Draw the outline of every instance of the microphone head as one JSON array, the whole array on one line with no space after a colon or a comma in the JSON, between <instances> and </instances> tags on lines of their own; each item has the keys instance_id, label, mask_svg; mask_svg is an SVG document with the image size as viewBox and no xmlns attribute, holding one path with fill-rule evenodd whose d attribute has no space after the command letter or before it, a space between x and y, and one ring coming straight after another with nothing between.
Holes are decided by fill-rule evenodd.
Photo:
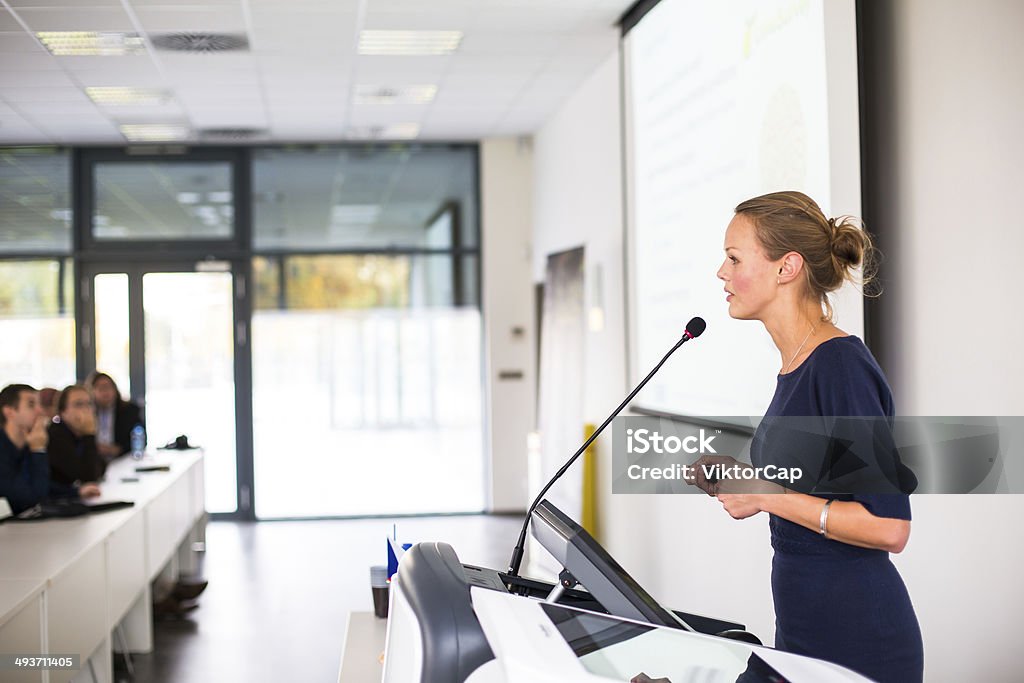
<instances>
[{"instance_id":1,"label":"microphone head","mask_svg":"<svg viewBox=\"0 0 1024 683\"><path fill-rule=\"evenodd\" d=\"M706 329L706 323L702 317L693 317L687 324L685 329L687 334L690 338L695 338L700 336Z\"/></svg>"}]
</instances>

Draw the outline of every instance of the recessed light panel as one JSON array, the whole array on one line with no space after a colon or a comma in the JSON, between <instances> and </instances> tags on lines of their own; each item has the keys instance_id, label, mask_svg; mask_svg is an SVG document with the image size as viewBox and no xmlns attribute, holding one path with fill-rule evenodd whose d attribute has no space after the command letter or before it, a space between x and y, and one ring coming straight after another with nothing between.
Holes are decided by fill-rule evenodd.
<instances>
[{"instance_id":1,"label":"recessed light panel","mask_svg":"<svg viewBox=\"0 0 1024 683\"><path fill-rule=\"evenodd\" d=\"M188 128L182 124L149 124L124 124L119 127L121 132L128 141L135 142L179 141L188 138Z\"/></svg>"},{"instance_id":2,"label":"recessed light panel","mask_svg":"<svg viewBox=\"0 0 1024 683\"><path fill-rule=\"evenodd\" d=\"M432 101L437 91L437 85L416 85L393 88L361 84L356 86L355 97L355 104L425 104Z\"/></svg>"},{"instance_id":3,"label":"recessed light panel","mask_svg":"<svg viewBox=\"0 0 1024 683\"><path fill-rule=\"evenodd\" d=\"M97 104L107 106L132 105L156 105L163 104L169 101L171 97L169 91L157 89L116 86L101 86L99 87L86 87L86 94Z\"/></svg>"},{"instance_id":4,"label":"recessed light panel","mask_svg":"<svg viewBox=\"0 0 1024 683\"><path fill-rule=\"evenodd\" d=\"M456 51L463 36L462 31L426 31L404 30L364 30L360 32L359 53L363 55L408 55L412 56L433 55L447 55Z\"/></svg>"},{"instance_id":5,"label":"recessed light panel","mask_svg":"<svg viewBox=\"0 0 1024 683\"><path fill-rule=\"evenodd\" d=\"M397 140L412 139L417 137L421 126L417 123L401 123L397 124L377 126L365 126L349 128L346 136L351 139L358 139L362 140L366 139Z\"/></svg>"},{"instance_id":6,"label":"recessed light panel","mask_svg":"<svg viewBox=\"0 0 1024 683\"><path fill-rule=\"evenodd\" d=\"M146 53L144 40L136 33L76 31L60 31L58 32L37 32L36 36L54 56L119 56Z\"/></svg>"}]
</instances>

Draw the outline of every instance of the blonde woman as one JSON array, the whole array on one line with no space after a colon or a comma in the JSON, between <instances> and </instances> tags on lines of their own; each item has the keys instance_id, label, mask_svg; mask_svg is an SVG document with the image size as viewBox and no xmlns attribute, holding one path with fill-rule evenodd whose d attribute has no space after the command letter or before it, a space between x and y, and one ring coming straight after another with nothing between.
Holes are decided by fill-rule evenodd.
<instances>
[{"instance_id":1,"label":"blonde woman","mask_svg":"<svg viewBox=\"0 0 1024 683\"><path fill-rule=\"evenodd\" d=\"M709 489L734 519L769 513L773 549L772 584L776 615L776 648L836 662L876 680L906 683L923 679L923 648L918 622L905 585L888 554L901 552L909 539L911 513L908 495L869 493L827 497L764 487L735 492L712 483ZM737 206L725 236L725 259L717 275L723 281L731 318L762 322L778 349L781 361L776 390L765 418L792 416L842 416L892 418L894 410L890 386L876 361L862 341L835 326L827 294L839 288L859 265L870 274L874 250L869 236L849 219L828 219L814 201L800 192L779 192L750 199ZM765 460L766 443L756 435L750 452L755 467Z\"/></svg>"}]
</instances>

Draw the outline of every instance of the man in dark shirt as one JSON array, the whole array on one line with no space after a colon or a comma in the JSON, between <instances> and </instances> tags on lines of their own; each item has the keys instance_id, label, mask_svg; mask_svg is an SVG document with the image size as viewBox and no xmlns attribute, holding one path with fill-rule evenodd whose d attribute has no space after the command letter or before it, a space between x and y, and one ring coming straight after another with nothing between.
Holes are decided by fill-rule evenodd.
<instances>
[{"instance_id":1,"label":"man in dark shirt","mask_svg":"<svg viewBox=\"0 0 1024 683\"><path fill-rule=\"evenodd\" d=\"M15 515L49 497L80 496L84 498L98 496L100 492L99 487L91 483L78 486L63 486L50 481L48 460L45 452L46 442L45 418L39 409L37 392L32 387L22 384L12 384L0 390L0 483L0 497L6 498Z\"/></svg>"}]
</instances>

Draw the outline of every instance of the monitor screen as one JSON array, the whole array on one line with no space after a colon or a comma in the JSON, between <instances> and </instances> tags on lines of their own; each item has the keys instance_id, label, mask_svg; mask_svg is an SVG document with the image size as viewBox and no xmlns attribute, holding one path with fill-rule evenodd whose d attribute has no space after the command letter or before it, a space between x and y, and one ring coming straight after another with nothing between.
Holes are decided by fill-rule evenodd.
<instances>
[{"instance_id":1,"label":"monitor screen","mask_svg":"<svg viewBox=\"0 0 1024 683\"><path fill-rule=\"evenodd\" d=\"M587 672L615 680L630 681L642 673L652 680L673 683L786 683L786 679L746 646L728 640L683 635L677 632L618 620L589 612L580 611L551 604L542 604L541 608L573 651Z\"/></svg>"},{"instance_id":2,"label":"monitor screen","mask_svg":"<svg viewBox=\"0 0 1024 683\"><path fill-rule=\"evenodd\" d=\"M612 615L675 628L692 629L669 610L663 607L626 572L589 533L547 500L542 500L533 513L532 533L544 548Z\"/></svg>"}]
</instances>

